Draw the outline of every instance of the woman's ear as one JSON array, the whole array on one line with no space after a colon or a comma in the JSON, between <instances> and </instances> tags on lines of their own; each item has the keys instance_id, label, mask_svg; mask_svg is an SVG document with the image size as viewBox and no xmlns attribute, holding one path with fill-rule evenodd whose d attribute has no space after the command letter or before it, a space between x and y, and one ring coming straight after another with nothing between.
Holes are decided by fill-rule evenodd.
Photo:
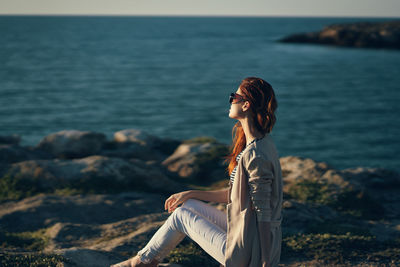
<instances>
[{"instance_id":1,"label":"woman's ear","mask_svg":"<svg viewBox=\"0 0 400 267\"><path fill-rule=\"evenodd\" d=\"M243 112L247 111L250 107L250 105L249 101L245 101L243 105L242 106L242 110Z\"/></svg>"}]
</instances>

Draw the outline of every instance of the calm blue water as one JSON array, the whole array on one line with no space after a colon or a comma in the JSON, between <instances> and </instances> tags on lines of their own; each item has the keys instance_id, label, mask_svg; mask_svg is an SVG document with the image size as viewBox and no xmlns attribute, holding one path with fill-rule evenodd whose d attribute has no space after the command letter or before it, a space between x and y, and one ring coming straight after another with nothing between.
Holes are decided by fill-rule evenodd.
<instances>
[{"instance_id":1,"label":"calm blue water","mask_svg":"<svg viewBox=\"0 0 400 267\"><path fill-rule=\"evenodd\" d=\"M400 134L400 51L344 48L300 44L282 44L275 41L290 33L320 30L323 26L333 23L380 19L340 18L253 18L177 17L58 17L0 16L0 135L21 134L23 145L35 145L47 134L66 129L89 130L103 132L110 138L115 131L130 128L142 129L158 136L183 139L206 135L214 137L227 144L231 142L231 130L235 121L228 117L228 95L237 89L240 80L248 76L259 76L272 83L278 98L277 123L272 134L281 156L296 155L323 161L339 169L358 166L381 167L399 170Z\"/></svg>"}]
</instances>

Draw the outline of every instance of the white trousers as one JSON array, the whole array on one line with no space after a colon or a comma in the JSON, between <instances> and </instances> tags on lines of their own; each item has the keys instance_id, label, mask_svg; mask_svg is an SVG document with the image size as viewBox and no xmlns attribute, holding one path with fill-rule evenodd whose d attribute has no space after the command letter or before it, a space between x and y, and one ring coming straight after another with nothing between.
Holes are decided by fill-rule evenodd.
<instances>
[{"instance_id":1,"label":"white trousers","mask_svg":"<svg viewBox=\"0 0 400 267\"><path fill-rule=\"evenodd\" d=\"M226 242L227 222L226 213L217 209L214 207L196 199L189 199L181 206L175 209L164 223L153 236L146 246L137 253L140 257L141 261L148 264L153 258L161 262L163 258L167 256L169 252L179 244L186 235L194 241L205 251L216 260L223 265L225 264L225 250Z\"/></svg>"}]
</instances>

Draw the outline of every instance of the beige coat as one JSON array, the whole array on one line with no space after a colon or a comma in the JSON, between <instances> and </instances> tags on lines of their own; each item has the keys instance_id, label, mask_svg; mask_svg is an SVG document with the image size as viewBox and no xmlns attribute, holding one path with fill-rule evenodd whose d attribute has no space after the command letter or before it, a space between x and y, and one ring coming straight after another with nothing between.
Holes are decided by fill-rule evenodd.
<instances>
[{"instance_id":1,"label":"beige coat","mask_svg":"<svg viewBox=\"0 0 400 267\"><path fill-rule=\"evenodd\" d=\"M283 197L282 187L283 187L281 168L278 153L269 133L264 138L253 143L246 147L239 161L233 184L230 185L229 196L229 201L227 205L227 234L225 258L225 267L240 267L244 266L255 267L261 267L261 250L258 229L258 221L267 221L271 222L271 253L269 258L272 267L278 266L280 260L282 236L281 227L281 223L282 219L281 212Z\"/></svg>"}]
</instances>

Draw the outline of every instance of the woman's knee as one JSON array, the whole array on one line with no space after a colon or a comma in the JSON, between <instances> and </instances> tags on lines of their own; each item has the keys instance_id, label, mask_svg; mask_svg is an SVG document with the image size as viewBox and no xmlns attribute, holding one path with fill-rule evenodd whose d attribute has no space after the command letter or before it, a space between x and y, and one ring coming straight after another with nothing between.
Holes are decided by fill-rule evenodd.
<instances>
[{"instance_id":1,"label":"woman's knee","mask_svg":"<svg viewBox=\"0 0 400 267\"><path fill-rule=\"evenodd\" d=\"M175 209L171 214L170 217L171 217L173 221L181 221L185 215L186 217L189 210L185 207L181 206L176 208Z\"/></svg>"},{"instance_id":2,"label":"woman's knee","mask_svg":"<svg viewBox=\"0 0 400 267\"><path fill-rule=\"evenodd\" d=\"M180 228L180 227L185 220L189 220L196 214L198 214L198 210L204 205L206 205L205 203L199 200L195 199L187 199L182 205L178 207L172 212L170 216L170 220L174 228Z\"/></svg>"},{"instance_id":3,"label":"woman's knee","mask_svg":"<svg viewBox=\"0 0 400 267\"><path fill-rule=\"evenodd\" d=\"M177 207L171 214L169 218L170 224L173 228L181 231L182 229L182 225L184 222L186 218L191 216L192 212L185 208L181 206L179 207Z\"/></svg>"}]
</instances>

